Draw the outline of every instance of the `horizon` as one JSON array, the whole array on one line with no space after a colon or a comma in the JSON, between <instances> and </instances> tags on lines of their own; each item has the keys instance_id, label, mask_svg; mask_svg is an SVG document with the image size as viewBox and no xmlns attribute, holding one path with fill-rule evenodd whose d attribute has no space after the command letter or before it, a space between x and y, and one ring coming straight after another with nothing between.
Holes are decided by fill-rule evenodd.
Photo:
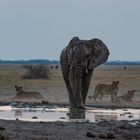
<instances>
[{"instance_id":1,"label":"horizon","mask_svg":"<svg viewBox=\"0 0 140 140\"><path fill-rule=\"evenodd\" d=\"M37 58L39 59L0 59L0 61L59 61L61 60L53 59L41 59ZM105 62L140 62L140 60L129 60L131 61L123 60L108 60Z\"/></svg>"},{"instance_id":2,"label":"horizon","mask_svg":"<svg viewBox=\"0 0 140 140\"><path fill-rule=\"evenodd\" d=\"M108 0L104 1L100 0L88 1L73 0L69 1L61 0L57 1L53 0L26 0L22 1L16 0L6 0L4 1L0 1L0 39L1 37L0 46L0 58L4 60L20 60L27 59L25 60L34 59L41 59L58 60L62 49L67 45L73 36L77 36L81 39L87 39L98 38L102 40L106 45L110 51L110 55L108 61L114 61L118 60L125 61L140 61L140 54L139 56L140 49L139 45L140 27L140 1L138 0L131 1L125 0L121 1L121 0L116 1Z\"/></svg>"}]
</instances>

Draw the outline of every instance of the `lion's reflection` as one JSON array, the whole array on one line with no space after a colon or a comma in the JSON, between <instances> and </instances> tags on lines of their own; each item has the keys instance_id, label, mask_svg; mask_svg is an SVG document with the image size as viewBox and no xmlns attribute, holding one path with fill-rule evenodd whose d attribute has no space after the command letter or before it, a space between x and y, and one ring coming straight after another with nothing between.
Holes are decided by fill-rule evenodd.
<instances>
[{"instance_id":1,"label":"lion's reflection","mask_svg":"<svg viewBox=\"0 0 140 140\"><path fill-rule=\"evenodd\" d=\"M22 109L16 109L15 112L15 116L22 116Z\"/></svg>"},{"instance_id":2,"label":"lion's reflection","mask_svg":"<svg viewBox=\"0 0 140 140\"><path fill-rule=\"evenodd\" d=\"M99 113L95 113L94 116L95 122L105 121L118 120L118 118L117 114L111 114Z\"/></svg>"},{"instance_id":3,"label":"lion's reflection","mask_svg":"<svg viewBox=\"0 0 140 140\"><path fill-rule=\"evenodd\" d=\"M118 118L117 114L113 113L114 114L103 112L93 112L95 113L91 112L93 113L87 111L83 109L74 109L70 110L69 116L69 120L72 121L84 121L89 120L95 122L99 122L104 120L108 121L113 120L118 120Z\"/></svg>"}]
</instances>

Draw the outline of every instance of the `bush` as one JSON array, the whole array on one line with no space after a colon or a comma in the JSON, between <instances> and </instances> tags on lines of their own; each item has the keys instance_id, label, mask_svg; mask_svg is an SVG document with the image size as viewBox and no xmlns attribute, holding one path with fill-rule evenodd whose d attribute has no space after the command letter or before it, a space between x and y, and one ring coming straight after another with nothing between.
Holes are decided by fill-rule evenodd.
<instances>
[{"instance_id":1,"label":"bush","mask_svg":"<svg viewBox=\"0 0 140 140\"><path fill-rule=\"evenodd\" d=\"M55 67L52 65L49 67L52 69Z\"/></svg>"},{"instance_id":2,"label":"bush","mask_svg":"<svg viewBox=\"0 0 140 140\"><path fill-rule=\"evenodd\" d=\"M50 70L50 68L46 65L23 65L23 69L24 67L27 71L23 77L25 79L48 79L49 81L50 77L50 73L51 75Z\"/></svg>"},{"instance_id":3,"label":"bush","mask_svg":"<svg viewBox=\"0 0 140 140\"><path fill-rule=\"evenodd\" d=\"M56 64L55 69L58 69L60 67L57 65Z\"/></svg>"}]
</instances>

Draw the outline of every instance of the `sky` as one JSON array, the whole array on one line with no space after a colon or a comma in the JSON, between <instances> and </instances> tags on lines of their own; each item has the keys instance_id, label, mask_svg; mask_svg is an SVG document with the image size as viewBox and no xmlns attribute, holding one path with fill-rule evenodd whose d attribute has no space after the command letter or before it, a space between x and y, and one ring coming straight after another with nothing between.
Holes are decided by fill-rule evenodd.
<instances>
[{"instance_id":1,"label":"sky","mask_svg":"<svg viewBox=\"0 0 140 140\"><path fill-rule=\"evenodd\" d=\"M62 49L67 45L72 37L77 36L81 39L86 39L99 38L106 44L109 49L110 53L109 60L140 61L140 0L0 0L0 59L5 60L14 60L43 59L58 60Z\"/></svg>"}]
</instances>

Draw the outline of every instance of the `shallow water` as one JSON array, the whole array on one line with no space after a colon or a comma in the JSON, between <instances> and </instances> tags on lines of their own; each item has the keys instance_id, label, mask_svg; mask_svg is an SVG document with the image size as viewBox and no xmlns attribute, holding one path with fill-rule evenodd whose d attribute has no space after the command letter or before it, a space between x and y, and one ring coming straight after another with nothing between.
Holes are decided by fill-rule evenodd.
<instances>
[{"instance_id":1,"label":"shallow water","mask_svg":"<svg viewBox=\"0 0 140 140\"><path fill-rule=\"evenodd\" d=\"M140 120L140 109L117 109L113 110L109 109L97 109L95 108L84 111L76 112L78 111L69 111L69 109L67 108L51 108L53 109L45 108L14 108L10 106L0 106L0 119L9 120L16 120L16 119L25 121L40 122L60 121L73 122L87 122L85 121L92 122L97 122L105 120Z\"/></svg>"}]
</instances>

